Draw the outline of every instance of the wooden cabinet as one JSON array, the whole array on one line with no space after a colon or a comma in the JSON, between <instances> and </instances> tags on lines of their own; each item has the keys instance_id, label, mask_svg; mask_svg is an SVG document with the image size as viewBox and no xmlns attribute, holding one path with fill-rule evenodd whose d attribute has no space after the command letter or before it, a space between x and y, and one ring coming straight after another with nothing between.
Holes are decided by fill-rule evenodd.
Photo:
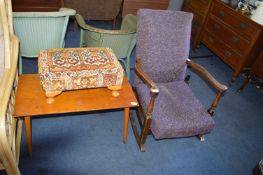
<instances>
[{"instance_id":1,"label":"wooden cabinet","mask_svg":"<svg viewBox=\"0 0 263 175\"><path fill-rule=\"evenodd\" d=\"M58 10L62 5L62 1L64 0L12 0L13 11L20 12L31 12L38 11L36 12L54 11L58 11Z\"/></svg>"},{"instance_id":2,"label":"wooden cabinet","mask_svg":"<svg viewBox=\"0 0 263 175\"><path fill-rule=\"evenodd\" d=\"M132 14L136 15L137 14L137 10L142 8L155 9L167 9L169 4L169 0L124 0L123 2L122 15L123 17L128 14Z\"/></svg>"},{"instance_id":3,"label":"wooden cabinet","mask_svg":"<svg viewBox=\"0 0 263 175\"><path fill-rule=\"evenodd\" d=\"M218 56L228 65L232 68L234 72L232 76L231 83L233 83L242 71L250 68L252 63L254 62L259 53L263 48L263 33L262 26L256 23L246 16L241 14L219 0L213 0L207 14L206 20L202 29L200 40Z\"/></svg>"},{"instance_id":4,"label":"wooden cabinet","mask_svg":"<svg viewBox=\"0 0 263 175\"><path fill-rule=\"evenodd\" d=\"M198 47L198 45L200 42L200 35L201 29L204 23L205 19L206 16L212 0L185 0L183 6L183 11L185 11L193 13L194 17L193 16L192 29L191 38L194 45L194 47Z\"/></svg>"}]
</instances>

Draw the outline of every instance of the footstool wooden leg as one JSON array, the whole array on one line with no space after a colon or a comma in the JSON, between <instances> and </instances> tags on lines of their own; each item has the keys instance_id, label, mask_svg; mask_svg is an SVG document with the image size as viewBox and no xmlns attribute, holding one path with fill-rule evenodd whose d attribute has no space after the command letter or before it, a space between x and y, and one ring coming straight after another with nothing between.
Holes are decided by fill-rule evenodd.
<instances>
[{"instance_id":1,"label":"footstool wooden leg","mask_svg":"<svg viewBox=\"0 0 263 175\"><path fill-rule=\"evenodd\" d=\"M29 116L25 116L27 117L24 117L25 122L26 136L28 151L29 155L32 156L32 140L31 125L31 117Z\"/></svg>"},{"instance_id":2,"label":"footstool wooden leg","mask_svg":"<svg viewBox=\"0 0 263 175\"><path fill-rule=\"evenodd\" d=\"M129 115L130 109L128 108L124 108L124 144L126 144L128 133L128 129Z\"/></svg>"}]
</instances>

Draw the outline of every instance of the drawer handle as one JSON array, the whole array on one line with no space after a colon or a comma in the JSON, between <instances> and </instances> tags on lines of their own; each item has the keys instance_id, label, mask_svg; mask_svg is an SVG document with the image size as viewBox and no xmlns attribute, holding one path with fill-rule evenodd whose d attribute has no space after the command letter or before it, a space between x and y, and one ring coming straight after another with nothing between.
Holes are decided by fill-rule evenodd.
<instances>
[{"instance_id":1,"label":"drawer handle","mask_svg":"<svg viewBox=\"0 0 263 175\"><path fill-rule=\"evenodd\" d=\"M239 42L239 38L235 36L233 36L232 39L232 43L236 44L237 43Z\"/></svg>"},{"instance_id":2,"label":"drawer handle","mask_svg":"<svg viewBox=\"0 0 263 175\"><path fill-rule=\"evenodd\" d=\"M224 55L225 53L225 56L229 57L233 54L231 52L227 51L225 51Z\"/></svg>"},{"instance_id":3,"label":"drawer handle","mask_svg":"<svg viewBox=\"0 0 263 175\"><path fill-rule=\"evenodd\" d=\"M224 17L225 15L224 11L220 11L219 14L219 16Z\"/></svg>"},{"instance_id":4,"label":"drawer handle","mask_svg":"<svg viewBox=\"0 0 263 175\"><path fill-rule=\"evenodd\" d=\"M215 40L211 37L208 38L211 43L215 42L213 41Z\"/></svg>"},{"instance_id":5,"label":"drawer handle","mask_svg":"<svg viewBox=\"0 0 263 175\"><path fill-rule=\"evenodd\" d=\"M245 23L241 22L240 23L239 25L240 29L245 29L246 27Z\"/></svg>"}]
</instances>

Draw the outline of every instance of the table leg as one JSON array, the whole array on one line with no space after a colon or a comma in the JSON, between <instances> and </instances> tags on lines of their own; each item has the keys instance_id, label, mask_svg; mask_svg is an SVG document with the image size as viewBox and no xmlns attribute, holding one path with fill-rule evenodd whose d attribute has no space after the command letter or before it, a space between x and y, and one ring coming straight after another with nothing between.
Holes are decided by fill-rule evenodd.
<instances>
[{"instance_id":1,"label":"table leg","mask_svg":"<svg viewBox=\"0 0 263 175\"><path fill-rule=\"evenodd\" d=\"M126 144L128 133L128 129L129 115L130 109L128 108L124 108L124 133L123 140L124 138L123 142L124 140L124 144Z\"/></svg>"},{"instance_id":2,"label":"table leg","mask_svg":"<svg viewBox=\"0 0 263 175\"><path fill-rule=\"evenodd\" d=\"M32 139L31 124L31 117L29 116L25 116L27 117L24 117L25 122L26 136L28 151L29 155L32 156Z\"/></svg>"}]
</instances>

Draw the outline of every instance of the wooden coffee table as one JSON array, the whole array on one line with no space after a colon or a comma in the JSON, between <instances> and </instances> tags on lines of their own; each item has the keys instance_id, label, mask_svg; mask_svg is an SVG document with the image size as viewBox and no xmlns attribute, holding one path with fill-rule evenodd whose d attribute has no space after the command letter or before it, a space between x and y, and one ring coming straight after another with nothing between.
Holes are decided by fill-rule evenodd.
<instances>
[{"instance_id":1,"label":"wooden coffee table","mask_svg":"<svg viewBox=\"0 0 263 175\"><path fill-rule=\"evenodd\" d=\"M31 118L41 115L69 113L88 111L94 111L114 109L124 109L124 124L123 139L124 143L126 143L128 132L129 113L131 107L137 107L138 103L133 91L127 79L125 77L124 79L122 87L119 91L119 96L116 97L112 96L112 91L106 88L99 88L79 90L70 91L66 91L59 95L55 97L53 102L51 104L47 103L47 99L41 86L38 74L25 74L19 76L18 86L16 96L14 111L14 117L24 119L25 123L27 142L28 149L29 155L32 155L32 143L31 122ZM51 118L54 115L50 115Z\"/></svg>"}]
</instances>

